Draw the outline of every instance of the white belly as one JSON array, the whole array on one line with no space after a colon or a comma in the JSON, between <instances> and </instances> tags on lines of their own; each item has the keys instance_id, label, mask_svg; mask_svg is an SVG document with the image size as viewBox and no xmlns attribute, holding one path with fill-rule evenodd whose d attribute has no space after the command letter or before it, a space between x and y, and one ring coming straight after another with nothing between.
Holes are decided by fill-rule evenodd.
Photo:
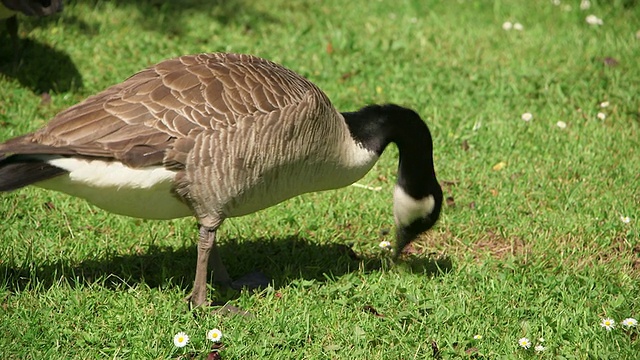
<instances>
[{"instance_id":1,"label":"white belly","mask_svg":"<svg viewBox=\"0 0 640 360\"><path fill-rule=\"evenodd\" d=\"M189 207L177 198L172 191L172 186L175 176L175 172L159 167L139 169L132 169L119 162L109 162L97 160L88 160L69 158L59 158L55 157L47 160L50 164L69 171L69 173L35 184L37 186L66 193L70 195L82 198L99 207L110 212L133 217L149 219L170 219L189 216L193 214Z\"/></svg>"}]
</instances>

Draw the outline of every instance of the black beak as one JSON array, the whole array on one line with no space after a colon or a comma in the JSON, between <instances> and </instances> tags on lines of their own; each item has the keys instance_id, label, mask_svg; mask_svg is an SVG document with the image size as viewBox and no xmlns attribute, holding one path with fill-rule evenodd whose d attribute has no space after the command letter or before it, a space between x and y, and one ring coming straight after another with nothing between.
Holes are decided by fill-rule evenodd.
<instances>
[{"instance_id":1,"label":"black beak","mask_svg":"<svg viewBox=\"0 0 640 360\"><path fill-rule=\"evenodd\" d=\"M397 260L400 255L405 247L414 240L418 236L413 236L406 231L406 228L396 228L396 241L393 256L393 260Z\"/></svg>"},{"instance_id":2,"label":"black beak","mask_svg":"<svg viewBox=\"0 0 640 360\"><path fill-rule=\"evenodd\" d=\"M395 261L398 258L406 246L416 239L419 235L433 227L438 219L439 209L438 211L425 218L416 220L411 225L396 228L396 242L393 257Z\"/></svg>"}]
</instances>

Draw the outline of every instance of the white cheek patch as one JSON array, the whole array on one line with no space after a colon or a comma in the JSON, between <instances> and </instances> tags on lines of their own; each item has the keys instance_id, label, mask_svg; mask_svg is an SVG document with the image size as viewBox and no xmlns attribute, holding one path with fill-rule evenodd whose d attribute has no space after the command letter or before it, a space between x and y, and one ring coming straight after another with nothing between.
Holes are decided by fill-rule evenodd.
<instances>
[{"instance_id":1,"label":"white cheek patch","mask_svg":"<svg viewBox=\"0 0 640 360\"><path fill-rule=\"evenodd\" d=\"M394 215L396 224L400 226L406 226L410 224L418 218L424 218L432 213L435 207L435 201L434 196L430 195L420 200L417 200L405 192L400 186L396 186L394 190Z\"/></svg>"}]
</instances>

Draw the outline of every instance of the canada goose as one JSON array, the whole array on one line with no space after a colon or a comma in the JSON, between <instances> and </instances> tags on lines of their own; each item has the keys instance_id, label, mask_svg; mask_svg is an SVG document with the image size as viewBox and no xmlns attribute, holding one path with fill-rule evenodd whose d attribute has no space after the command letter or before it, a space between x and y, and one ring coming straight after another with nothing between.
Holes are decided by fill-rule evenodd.
<instances>
[{"instance_id":1,"label":"canada goose","mask_svg":"<svg viewBox=\"0 0 640 360\"><path fill-rule=\"evenodd\" d=\"M8 32L12 40L14 51L17 51L18 43L18 39L17 30L18 32L17 14L20 13L30 16L45 16L50 15L63 10L63 0L0 0L0 20L6 20L6 24Z\"/></svg>"},{"instance_id":2,"label":"canada goose","mask_svg":"<svg viewBox=\"0 0 640 360\"><path fill-rule=\"evenodd\" d=\"M249 55L215 53L178 57L152 66L60 113L43 128L0 144L0 191L8 191L29 185L60 191L82 198L110 212L147 219L168 219L195 215L200 225L195 283L190 298L192 305L201 306L206 300L207 263L211 252L215 281L229 284L231 280L216 249L216 231L225 219L255 212L303 193L338 188L351 184L367 173L390 142L396 143L400 154L398 179L394 192L394 214L397 231L396 254L421 233L431 228L438 218L442 201L442 192L435 175L432 154L432 139L429 129L416 112L396 105L372 105L355 112L339 113L320 89L303 77L273 62Z\"/></svg>"}]
</instances>

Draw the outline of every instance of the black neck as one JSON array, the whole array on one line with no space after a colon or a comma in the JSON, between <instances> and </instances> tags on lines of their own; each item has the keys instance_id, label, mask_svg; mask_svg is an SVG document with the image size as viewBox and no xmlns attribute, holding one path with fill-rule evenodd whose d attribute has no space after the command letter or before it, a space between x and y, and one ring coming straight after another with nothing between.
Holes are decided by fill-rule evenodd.
<instances>
[{"instance_id":1,"label":"black neck","mask_svg":"<svg viewBox=\"0 0 640 360\"><path fill-rule=\"evenodd\" d=\"M381 155L388 143L393 142L398 146L399 152L398 184L411 196L416 199L421 199L436 192L441 194L439 186L436 179L433 162L432 137L427 126L417 113L412 110L395 105L370 105L356 112L343 113L352 137L366 148Z\"/></svg>"}]
</instances>

